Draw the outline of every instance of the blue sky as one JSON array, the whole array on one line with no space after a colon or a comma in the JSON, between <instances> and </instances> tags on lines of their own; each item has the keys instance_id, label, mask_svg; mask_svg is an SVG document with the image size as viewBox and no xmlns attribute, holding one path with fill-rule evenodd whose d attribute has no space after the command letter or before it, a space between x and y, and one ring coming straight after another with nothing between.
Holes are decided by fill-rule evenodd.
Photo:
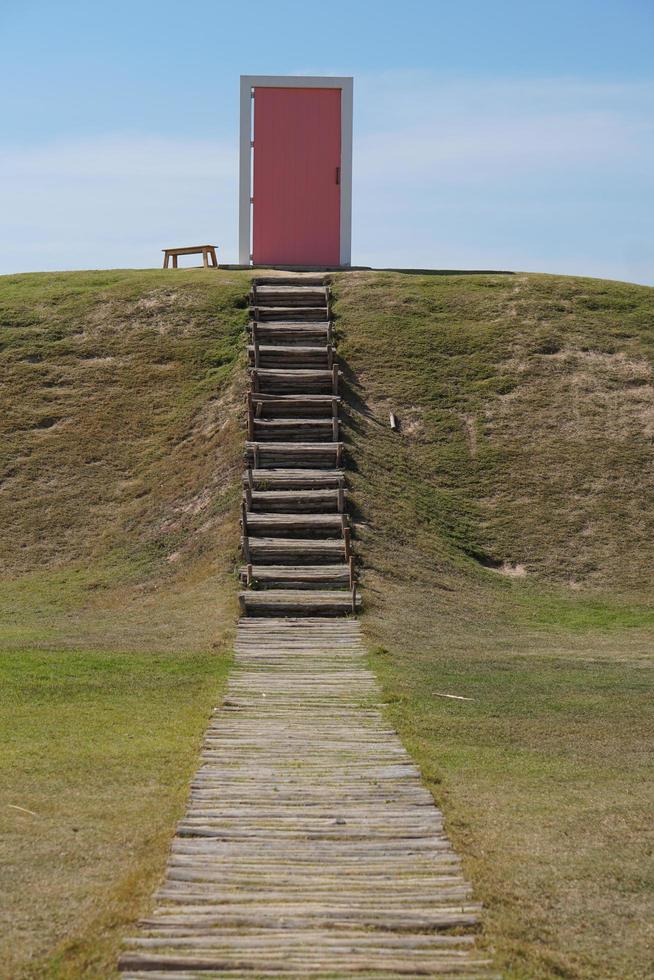
<instances>
[{"instance_id":1,"label":"blue sky","mask_svg":"<svg viewBox=\"0 0 654 980\"><path fill-rule=\"evenodd\" d=\"M364 0L225 3L220 0L82 2L23 0L22 4L0 0L0 272L157 265L163 245L216 241L223 261L236 261L238 77L241 73L355 75L353 262L378 266L450 268L504 268L592 275L654 284L654 5L651 0L521 0L381 3Z\"/></svg>"}]
</instances>

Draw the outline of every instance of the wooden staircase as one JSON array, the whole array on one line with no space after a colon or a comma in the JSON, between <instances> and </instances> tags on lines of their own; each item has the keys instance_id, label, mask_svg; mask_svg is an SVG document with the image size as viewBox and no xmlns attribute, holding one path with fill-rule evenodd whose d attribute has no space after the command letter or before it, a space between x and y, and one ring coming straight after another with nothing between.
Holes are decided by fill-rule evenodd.
<instances>
[{"instance_id":1,"label":"wooden staircase","mask_svg":"<svg viewBox=\"0 0 654 980\"><path fill-rule=\"evenodd\" d=\"M247 616L341 616L356 612L360 603L356 589L347 503L340 424L340 375L334 349L328 287L322 276L254 279L251 296L250 342L248 346L250 389L247 396L248 430L241 519L244 565L239 574L244 588L239 597L242 613Z\"/></svg>"}]
</instances>

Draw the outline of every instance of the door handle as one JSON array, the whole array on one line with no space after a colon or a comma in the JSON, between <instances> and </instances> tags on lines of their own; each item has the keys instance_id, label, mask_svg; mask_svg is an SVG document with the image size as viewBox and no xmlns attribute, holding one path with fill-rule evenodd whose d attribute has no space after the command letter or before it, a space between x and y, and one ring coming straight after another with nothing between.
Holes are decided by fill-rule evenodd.
<instances>
[{"instance_id":1,"label":"door handle","mask_svg":"<svg viewBox=\"0 0 654 980\"><path fill-rule=\"evenodd\" d=\"M340 186L340 174L341 170L340 166L336 168L336 184Z\"/></svg>"}]
</instances>

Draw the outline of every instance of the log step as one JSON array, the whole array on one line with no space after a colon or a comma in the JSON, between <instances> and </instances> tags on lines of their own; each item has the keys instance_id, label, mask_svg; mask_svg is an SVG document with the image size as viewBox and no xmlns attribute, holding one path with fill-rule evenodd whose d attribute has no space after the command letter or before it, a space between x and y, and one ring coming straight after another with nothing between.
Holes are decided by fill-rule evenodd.
<instances>
[{"instance_id":1,"label":"log step","mask_svg":"<svg viewBox=\"0 0 654 980\"><path fill-rule=\"evenodd\" d=\"M328 345L316 345L312 346L302 345L262 344L256 345L252 344L247 347L250 364L262 367L275 367L292 369L299 368L313 368L330 369L333 359L333 349Z\"/></svg>"},{"instance_id":2,"label":"log step","mask_svg":"<svg viewBox=\"0 0 654 980\"><path fill-rule=\"evenodd\" d=\"M346 547L344 539L316 538L269 538L244 536L243 541L246 561L256 564L313 564L324 559L331 563L343 563L346 559Z\"/></svg>"},{"instance_id":3,"label":"log step","mask_svg":"<svg viewBox=\"0 0 654 980\"><path fill-rule=\"evenodd\" d=\"M240 569L240 577L243 584L253 584L259 588L271 588L278 587L282 588L305 589L325 587L338 588L350 588L352 584L352 575L350 565L345 563L331 565L327 564L299 566L287 565L255 565L245 566Z\"/></svg>"},{"instance_id":4,"label":"log step","mask_svg":"<svg viewBox=\"0 0 654 980\"><path fill-rule=\"evenodd\" d=\"M307 514L287 513L264 513L256 511L245 511L245 524L249 535L271 537L306 536L330 538L342 536L347 519L344 515L311 513Z\"/></svg>"},{"instance_id":5,"label":"log step","mask_svg":"<svg viewBox=\"0 0 654 980\"><path fill-rule=\"evenodd\" d=\"M262 286L272 286L280 288L309 287L327 289L324 275L307 273L298 275L286 274L274 276L257 276L252 281L253 288L257 289Z\"/></svg>"},{"instance_id":6,"label":"log step","mask_svg":"<svg viewBox=\"0 0 654 980\"><path fill-rule=\"evenodd\" d=\"M279 466L304 468L308 466L320 468L326 468L339 467L342 458L343 444L339 442L269 442L258 442L252 441L246 443L246 460L257 468L268 466L273 467Z\"/></svg>"},{"instance_id":7,"label":"log step","mask_svg":"<svg viewBox=\"0 0 654 980\"><path fill-rule=\"evenodd\" d=\"M312 419L261 419L253 418L252 425L254 440L258 442L267 441L311 442L328 441L338 441L339 431L339 425L338 420L334 418L320 419L316 418Z\"/></svg>"},{"instance_id":8,"label":"log step","mask_svg":"<svg viewBox=\"0 0 654 980\"><path fill-rule=\"evenodd\" d=\"M355 593L339 590L300 590L270 589L261 591L253 590L242 591L238 596L243 612L248 615L300 615L315 616L330 615L341 616L354 613L361 603Z\"/></svg>"},{"instance_id":9,"label":"log step","mask_svg":"<svg viewBox=\"0 0 654 980\"><path fill-rule=\"evenodd\" d=\"M316 280L312 282L300 283L292 283L286 280L266 283L258 280L253 283L252 292L257 295L268 295L291 294L306 295L310 294L321 295L323 299L327 296L329 288L324 281L320 282Z\"/></svg>"},{"instance_id":10,"label":"log step","mask_svg":"<svg viewBox=\"0 0 654 980\"><path fill-rule=\"evenodd\" d=\"M332 489L315 489L313 490L260 490L246 491L246 498L249 511L292 513L303 512L341 513L344 508L346 495L344 490Z\"/></svg>"},{"instance_id":11,"label":"log step","mask_svg":"<svg viewBox=\"0 0 654 980\"><path fill-rule=\"evenodd\" d=\"M312 395L317 394L338 394L337 390L339 377L339 372L335 369L331 371L326 369L298 369L258 368L249 368L253 382L253 394L263 393Z\"/></svg>"},{"instance_id":12,"label":"log step","mask_svg":"<svg viewBox=\"0 0 654 980\"><path fill-rule=\"evenodd\" d=\"M258 286L253 289L252 298L254 307L263 306L267 308L276 307L289 308L318 307L327 305L327 290L323 287L302 287Z\"/></svg>"},{"instance_id":13,"label":"log step","mask_svg":"<svg viewBox=\"0 0 654 980\"><path fill-rule=\"evenodd\" d=\"M273 322L267 323L253 323L249 324L252 336L257 338L261 343L305 344L310 343L328 343L331 339L331 326L330 322L296 323Z\"/></svg>"},{"instance_id":14,"label":"log step","mask_svg":"<svg viewBox=\"0 0 654 980\"><path fill-rule=\"evenodd\" d=\"M344 473L342 469L290 468L281 467L268 469L254 468L244 474L243 479L244 486L249 486L251 481L253 489L289 489L338 488L344 486Z\"/></svg>"},{"instance_id":15,"label":"log step","mask_svg":"<svg viewBox=\"0 0 654 980\"><path fill-rule=\"evenodd\" d=\"M253 319L259 322L279 320L284 322L297 321L318 321L323 322L328 319L327 304L316 306L252 306L252 313Z\"/></svg>"},{"instance_id":16,"label":"log step","mask_svg":"<svg viewBox=\"0 0 654 980\"><path fill-rule=\"evenodd\" d=\"M337 414L341 399L338 395L326 394L303 394L281 395L259 393L250 395L255 417L259 417L322 416L332 417Z\"/></svg>"}]
</instances>

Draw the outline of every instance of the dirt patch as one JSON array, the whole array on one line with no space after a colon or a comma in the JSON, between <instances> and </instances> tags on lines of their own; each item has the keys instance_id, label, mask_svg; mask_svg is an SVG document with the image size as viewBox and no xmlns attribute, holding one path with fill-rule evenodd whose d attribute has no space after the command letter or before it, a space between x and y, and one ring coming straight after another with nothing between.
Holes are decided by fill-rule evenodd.
<instances>
[{"instance_id":1,"label":"dirt patch","mask_svg":"<svg viewBox=\"0 0 654 980\"><path fill-rule=\"evenodd\" d=\"M136 309L152 311L152 310L168 308L173 303L179 300L179 292L170 290L158 290L139 299L135 305Z\"/></svg>"},{"instance_id":2,"label":"dirt patch","mask_svg":"<svg viewBox=\"0 0 654 980\"><path fill-rule=\"evenodd\" d=\"M466 438L471 458L476 458L477 454L477 434L476 419L474 415L464 415L463 419Z\"/></svg>"},{"instance_id":3,"label":"dirt patch","mask_svg":"<svg viewBox=\"0 0 654 980\"><path fill-rule=\"evenodd\" d=\"M390 399L377 399L369 398L366 404L369 411L373 418L379 422L382 426L390 428L390 417L392 412L395 419L397 434L418 440L425 433L424 412L420 407L414 405L408 406L399 406Z\"/></svg>"},{"instance_id":4,"label":"dirt patch","mask_svg":"<svg viewBox=\"0 0 654 980\"><path fill-rule=\"evenodd\" d=\"M505 560L500 567L496 569L498 573L511 578L524 578L527 574L527 570L524 564L520 563L512 563Z\"/></svg>"}]
</instances>

